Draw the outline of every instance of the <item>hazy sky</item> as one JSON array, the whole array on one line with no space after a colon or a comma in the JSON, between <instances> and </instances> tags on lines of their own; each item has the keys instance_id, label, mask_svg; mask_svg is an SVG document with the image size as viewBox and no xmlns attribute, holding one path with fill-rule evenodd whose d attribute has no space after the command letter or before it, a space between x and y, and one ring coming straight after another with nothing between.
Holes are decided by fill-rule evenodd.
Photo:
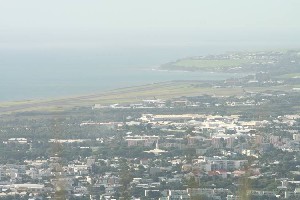
<instances>
[{"instance_id":1,"label":"hazy sky","mask_svg":"<svg viewBox=\"0 0 300 200\"><path fill-rule=\"evenodd\" d=\"M0 47L50 46L95 45L99 43L106 45L138 44L143 45L190 45L211 42L229 42L233 41L250 42L275 42L296 45L300 44L299 36L300 32L300 0L295 0L0 0Z\"/></svg>"}]
</instances>

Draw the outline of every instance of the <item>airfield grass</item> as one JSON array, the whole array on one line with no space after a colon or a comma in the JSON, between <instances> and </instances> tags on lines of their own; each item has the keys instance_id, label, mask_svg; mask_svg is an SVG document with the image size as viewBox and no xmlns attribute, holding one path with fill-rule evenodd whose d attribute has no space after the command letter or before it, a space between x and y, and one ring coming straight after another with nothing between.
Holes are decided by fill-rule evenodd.
<instances>
[{"instance_id":1,"label":"airfield grass","mask_svg":"<svg viewBox=\"0 0 300 200\"><path fill-rule=\"evenodd\" d=\"M41 102L37 100L24 100L22 101L12 101L4 102L0 102L0 107L6 107L20 105L35 103Z\"/></svg>"},{"instance_id":2,"label":"airfield grass","mask_svg":"<svg viewBox=\"0 0 300 200\"><path fill-rule=\"evenodd\" d=\"M279 78L287 79L294 78L300 78L300 73L292 73L288 74L284 74L276 77Z\"/></svg>"},{"instance_id":3,"label":"airfield grass","mask_svg":"<svg viewBox=\"0 0 300 200\"><path fill-rule=\"evenodd\" d=\"M216 88L208 86L196 86L200 82L186 81L184 82L174 82L160 83L141 86L120 89L114 90L100 94L94 94L82 96L64 98L52 100L28 101L21 102L21 101L15 103L13 102L4 103L0 104L0 109L3 107L12 108L12 111L6 111L5 115L14 112L37 111L60 112L75 107L87 106L90 107L96 104L108 105L113 104L117 104L135 103L145 99L152 99L157 98L166 100L172 98L186 96L198 96L202 95L223 96L228 96L243 95L245 90L248 92L280 91L292 90L292 88L296 86L290 86L258 87L240 88L242 87ZM14 109L15 106L24 106L19 109Z\"/></svg>"}]
</instances>

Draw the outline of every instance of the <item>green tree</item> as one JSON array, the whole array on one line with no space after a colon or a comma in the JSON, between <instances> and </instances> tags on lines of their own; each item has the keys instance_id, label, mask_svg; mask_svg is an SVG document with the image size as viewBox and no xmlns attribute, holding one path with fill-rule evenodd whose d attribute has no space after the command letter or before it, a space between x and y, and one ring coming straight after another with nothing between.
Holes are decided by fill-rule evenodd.
<instances>
[{"instance_id":1,"label":"green tree","mask_svg":"<svg viewBox=\"0 0 300 200\"><path fill-rule=\"evenodd\" d=\"M129 167L127 162L126 159L121 159L119 164L120 166L120 175L119 173L120 178L121 190L121 198L126 200L130 199L130 196L129 185L133 178Z\"/></svg>"}]
</instances>

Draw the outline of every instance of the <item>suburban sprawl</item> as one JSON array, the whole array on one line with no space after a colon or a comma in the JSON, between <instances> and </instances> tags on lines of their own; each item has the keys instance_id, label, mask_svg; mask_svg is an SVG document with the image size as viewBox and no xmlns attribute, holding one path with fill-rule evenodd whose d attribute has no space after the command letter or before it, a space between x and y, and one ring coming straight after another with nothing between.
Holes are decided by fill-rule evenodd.
<instances>
[{"instance_id":1,"label":"suburban sprawl","mask_svg":"<svg viewBox=\"0 0 300 200\"><path fill-rule=\"evenodd\" d=\"M148 200L152 199L169 200L267 200L283 199L292 200L300 200L300 51L284 51L243 52L187 58L162 65L161 70L205 71L246 74L225 80L191 81L180 81L154 84L149 86L128 88L115 92L104 94L52 101L6 104L0 104L0 146L0 199L75 199L108 200L117 199Z\"/></svg>"}]
</instances>

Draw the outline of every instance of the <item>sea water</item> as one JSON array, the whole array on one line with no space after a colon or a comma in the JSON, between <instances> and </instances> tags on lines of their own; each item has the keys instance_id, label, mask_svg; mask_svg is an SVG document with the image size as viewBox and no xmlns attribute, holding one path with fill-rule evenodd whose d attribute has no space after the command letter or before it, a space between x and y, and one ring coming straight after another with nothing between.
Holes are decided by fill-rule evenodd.
<instances>
[{"instance_id":1,"label":"sea water","mask_svg":"<svg viewBox=\"0 0 300 200\"><path fill-rule=\"evenodd\" d=\"M239 75L235 74L199 72L165 71L157 70L159 65L185 57L211 54L222 53L223 49L199 47L166 47L162 48L148 47L139 47L135 48L131 47L113 48L79 48L75 49L71 48L51 49L0 49L0 101L16 101L38 99L57 98L66 96L81 95L96 93L118 88L176 80L221 80Z\"/></svg>"}]
</instances>

